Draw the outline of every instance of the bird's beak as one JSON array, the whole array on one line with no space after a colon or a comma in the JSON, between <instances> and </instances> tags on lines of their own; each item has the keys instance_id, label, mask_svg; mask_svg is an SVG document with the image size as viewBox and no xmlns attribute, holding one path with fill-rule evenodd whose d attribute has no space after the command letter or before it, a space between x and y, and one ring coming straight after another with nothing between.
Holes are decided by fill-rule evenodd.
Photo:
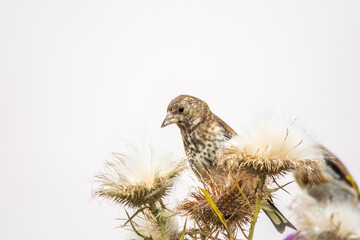
<instances>
[{"instance_id":1,"label":"bird's beak","mask_svg":"<svg viewBox=\"0 0 360 240\"><path fill-rule=\"evenodd\" d=\"M168 125L178 122L177 118L173 115L169 114L168 114L164 120L161 126L161 128L162 128Z\"/></svg>"}]
</instances>

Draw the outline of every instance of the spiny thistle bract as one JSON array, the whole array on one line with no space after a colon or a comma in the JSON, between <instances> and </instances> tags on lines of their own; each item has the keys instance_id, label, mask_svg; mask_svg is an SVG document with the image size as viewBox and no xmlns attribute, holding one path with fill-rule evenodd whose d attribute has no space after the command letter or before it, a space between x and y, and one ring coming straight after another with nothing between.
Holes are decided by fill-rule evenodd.
<instances>
[{"instance_id":1,"label":"spiny thistle bract","mask_svg":"<svg viewBox=\"0 0 360 240\"><path fill-rule=\"evenodd\" d=\"M100 197L108 199L126 206L138 208L150 203L154 204L160 201L166 194L169 189L173 184L175 179L183 169L183 160L179 161L171 152L164 149L156 149L151 145L128 145L123 154L114 154L115 158L114 160L106 162L105 170L97 175L96 179L100 186L94 191L94 195Z\"/></svg>"},{"instance_id":2,"label":"spiny thistle bract","mask_svg":"<svg viewBox=\"0 0 360 240\"><path fill-rule=\"evenodd\" d=\"M360 206L354 204L346 201L338 202L331 201L320 203L315 199L304 193L296 197L293 207L293 211L296 219L298 230L301 231L301 237L297 238L300 240L360 240Z\"/></svg>"},{"instance_id":3,"label":"spiny thistle bract","mask_svg":"<svg viewBox=\"0 0 360 240\"><path fill-rule=\"evenodd\" d=\"M264 195L264 200L269 198L268 192L259 190L258 185L260 181L260 177L258 175L246 172L243 172L233 175L229 172L223 175L215 177L214 173L210 174L212 177L204 181L204 187L228 224L232 226L233 229L243 227L249 223L254 212L254 208L259 194ZM177 208L180 211L191 217L191 219L197 223L200 228L207 229L211 232L221 231L225 230L222 222L210 205L203 192L199 189L196 191L191 193L189 198L180 203Z\"/></svg>"},{"instance_id":4,"label":"spiny thistle bract","mask_svg":"<svg viewBox=\"0 0 360 240\"><path fill-rule=\"evenodd\" d=\"M245 167L252 171L260 174L273 175L283 174L293 170L304 172L311 177L310 181L316 182L320 171L324 166L323 157L318 145L314 140L305 133L301 127L299 127L295 120L291 121L287 121L282 119L276 119L272 117L264 117L254 122L254 124L238 136L232 138L217 154L219 165L226 165L230 170L235 170L241 167Z\"/></svg>"},{"instance_id":5,"label":"spiny thistle bract","mask_svg":"<svg viewBox=\"0 0 360 240\"><path fill-rule=\"evenodd\" d=\"M139 214L131 220L133 225L137 232L136 233L129 223L127 229L128 230L125 234L124 239L139 240L149 239L154 240L163 240L162 232L159 226L156 218L150 211L146 209ZM181 232L178 229L178 223L175 217L172 217L167 219L165 226L165 230L170 240L175 239L180 239Z\"/></svg>"}]
</instances>

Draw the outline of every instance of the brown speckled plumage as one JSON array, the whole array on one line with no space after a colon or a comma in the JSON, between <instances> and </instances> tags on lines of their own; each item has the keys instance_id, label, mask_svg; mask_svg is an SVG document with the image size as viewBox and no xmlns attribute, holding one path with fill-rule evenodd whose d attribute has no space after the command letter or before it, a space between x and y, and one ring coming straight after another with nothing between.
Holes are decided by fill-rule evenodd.
<instances>
[{"instance_id":1,"label":"brown speckled plumage","mask_svg":"<svg viewBox=\"0 0 360 240\"><path fill-rule=\"evenodd\" d=\"M218 149L221 148L224 142L236 134L236 132L232 129L221 119L211 112L207 104L198 98L186 95L181 95L170 102L167 110L169 115L176 117L178 121L176 123L180 129L186 154L191 167L198 177L201 178L207 177L208 173L215 170L214 160ZM184 108L183 112L179 112L180 108Z\"/></svg>"}]
</instances>

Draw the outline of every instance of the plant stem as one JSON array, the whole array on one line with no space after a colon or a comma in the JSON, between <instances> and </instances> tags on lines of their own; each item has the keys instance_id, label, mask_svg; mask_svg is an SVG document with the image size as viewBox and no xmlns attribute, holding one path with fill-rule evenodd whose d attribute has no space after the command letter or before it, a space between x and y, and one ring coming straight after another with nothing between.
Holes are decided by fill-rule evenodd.
<instances>
[{"instance_id":1,"label":"plant stem","mask_svg":"<svg viewBox=\"0 0 360 240\"><path fill-rule=\"evenodd\" d=\"M259 188L258 189L259 193L258 198L256 203L254 212L253 217L251 221L251 227L250 225L248 240L252 240L253 238L254 231L255 225L257 221L259 212L260 212L263 195L262 196L263 188L263 187L265 183L265 177L263 174L260 178Z\"/></svg>"},{"instance_id":2,"label":"plant stem","mask_svg":"<svg viewBox=\"0 0 360 240\"><path fill-rule=\"evenodd\" d=\"M162 237L163 240L169 240L169 239L166 232L166 219L163 217L159 216L159 208L158 210L155 204L151 203L150 206L151 212L155 218L158 225L160 229Z\"/></svg>"},{"instance_id":3,"label":"plant stem","mask_svg":"<svg viewBox=\"0 0 360 240\"><path fill-rule=\"evenodd\" d=\"M158 222L159 228L160 226L161 233L163 240L167 240L169 239L166 232L166 222L162 220L159 220Z\"/></svg>"}]
</instances>

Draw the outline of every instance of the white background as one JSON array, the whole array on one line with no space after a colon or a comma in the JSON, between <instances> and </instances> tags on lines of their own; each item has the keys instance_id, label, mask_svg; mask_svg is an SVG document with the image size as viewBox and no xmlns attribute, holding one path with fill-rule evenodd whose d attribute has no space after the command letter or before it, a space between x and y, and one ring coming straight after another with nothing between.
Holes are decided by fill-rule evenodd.
<instances>
[{"instance_id":1,"label":"white background","mask_svg":"<svg viewBox=\"0 0 360 240\"><path fill-rule=\"evenodd\" d=\"M138 123L157 131L166 113L166 108L171 99L182 93L194 95L207 101L212 110L236 130L255 111L269 107L285 109L300 118L310 132L343 160L356 180L360 182L359 158L360 112L359 80L360 76L360 1L215 1L91 1L87 0L49 1L13 1L0 0L0 239L32 240L59 239L126 239L117 227L120 223L115 219L123 213L119 207L91 198L92 177L103 165L104 160L111 158L110 152L120 151L118 144L127 125ZM264 215L260 215L255 239L281 239ZM285 194L278 207L291 219L291 214L287 206L291 198ZM166 131L181 145L181 137L175 125L161 130Z\"/></svg>"}]
</instances>

